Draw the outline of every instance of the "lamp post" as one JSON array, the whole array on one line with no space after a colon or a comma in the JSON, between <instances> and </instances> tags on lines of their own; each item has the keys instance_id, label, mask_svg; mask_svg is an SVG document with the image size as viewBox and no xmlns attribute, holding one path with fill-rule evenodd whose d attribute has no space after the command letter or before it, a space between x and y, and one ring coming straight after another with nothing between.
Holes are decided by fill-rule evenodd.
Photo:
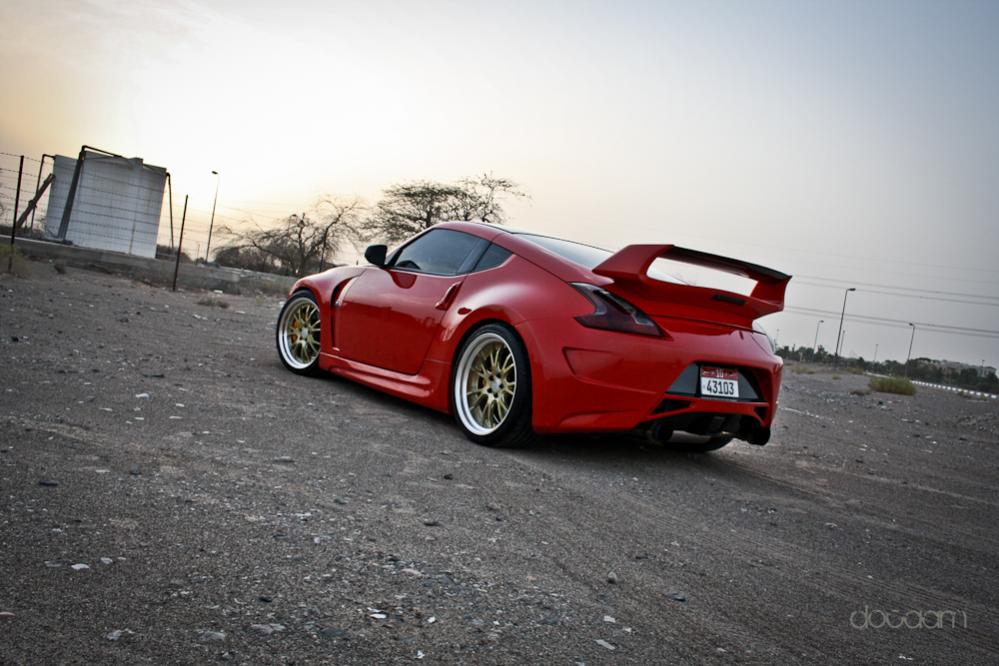
<instances>
[{"instance_id":1,"label":"lamp post","mask_svg":"<svg viewBox=\"0 0 999 666\"><path fill-rule=\"evenodd\" d=\"M840 342L842 335L843 319L844 321L846 303L849 292L856 291L856 287L853 287L845 289L843 304L841 312L841 316L837 338L834 362L834 367L838 367Z\"/></svg>"},{"instance_id":2,"label":"lamp post","mask_svg":"<svg viewBox=\"0 0 999 666\"><path fill-rule=\"evenodd\" d=\"M219 187L220 179L220 174L214 170L211 173L216 176L216 188L215 192L208 236L206 247L206 252L205 261L207 264L210 250L210 245L216 208Z\"/></svg>"},{"instance_id":3,"label":"lamp post","mask_svg":"<svg viewBox=\"0 0 999 666\"><path fill-rule=\"evenodd\" d=\"M909 322L908 324L911 328L911 333L909 349L907 355L906 361L904 369L904 374L907 378L908 374L908 364L911 358L911 354L914 340L914 336L916 328L913 322Z\"/></svg>"},{"instance_id":4,"label":"lamp post","mask_svg":"<svg viewBox=\"0 0 999 666\"><path fill-rule=\"evenodd\" d=\"M820 319L817 323L816 328L815 339L813 345L813 356L817 356L817 341L821 324L825 321Z\"/></svg>"}]
</instances>

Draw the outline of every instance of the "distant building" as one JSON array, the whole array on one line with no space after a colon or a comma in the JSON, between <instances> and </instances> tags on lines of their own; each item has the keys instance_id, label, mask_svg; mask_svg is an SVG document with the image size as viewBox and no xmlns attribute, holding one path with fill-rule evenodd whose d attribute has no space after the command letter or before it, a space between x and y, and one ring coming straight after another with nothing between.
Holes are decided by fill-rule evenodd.
<instances>
[{"instance_id":1,"label":"distant building","mask_svg":"<svg viewBox=\"0 0 999 666\"><path fill-rule=\"evenodd\" d=\"M964 370L973 369L979 378L987 378L991 376L996 375L997 369L991 366L976 365L953 361L931 359L927 358L920 358L916 360L922 364L933 366L949 372L958 373Z\"/></svg>"},{"instance_id":2,"label":"distant building","mask_svg":"<svg viewBox=\"0 0 999 666\"><path fill-rule=\"evenodd\" d=\"M110 156L99 153L86 152L64 239L60 239L85 247L155 258L157 238L167 172L165 168L144 164L142 159ZM50 192L44 230L46 238L59 239L59 233L77 160L67 156L54 156L54 179Z\"/></svg>"}]
</instances>

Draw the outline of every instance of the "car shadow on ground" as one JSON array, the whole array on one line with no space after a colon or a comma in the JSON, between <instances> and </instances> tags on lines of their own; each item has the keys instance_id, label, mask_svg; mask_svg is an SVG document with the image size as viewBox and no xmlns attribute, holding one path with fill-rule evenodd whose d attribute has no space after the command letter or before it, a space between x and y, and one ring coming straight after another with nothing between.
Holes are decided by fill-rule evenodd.
<instances>
[{"instance_id":1,"label":"car shadow on ground","mask_svg":"<svg viewBox=\"0 0 999 666\"><path fill-rule=\"evenodd\" d=\"M580 469L591 467L605 468L613 466L635 470L651 467L661 470L707 473L729 476L746 474L747 470L732 457L732 447L758 448L735 440L718 451L706 453L693 453L673 448L669 444L652 441L643 432L637 431L618 433L549 435L539 436L530 446L513 449L498 449L482 448L500 455L511 455L525 461L543 462ZM451 429L456 441L471 447L478 446L464 437L451 416L410 402L330 373L324 373L317 376L330 390L345 394L351 398L364 400L403 418ZM283 370L276 358L273 365Z\"/></svg>"},{"instance_id":2,"label":"car shadow on ground","mask_svg":"<svg viewBox=\"0 0 999 666\"><path fill-rule=\"evenodd\" d=\"M707 462L715 460L725 455L725 447L718 451L706 453L692 453L671 446L669 442L664 443L651 440L639 431L618 433L550 435L539 436L533 445L518 451L534 456L555 459L571 459L581 462L605 463L611 461L650 463L690 464L700 466ZM736 441L728 446L740 446Z\"/></svg>"}]
</instances>

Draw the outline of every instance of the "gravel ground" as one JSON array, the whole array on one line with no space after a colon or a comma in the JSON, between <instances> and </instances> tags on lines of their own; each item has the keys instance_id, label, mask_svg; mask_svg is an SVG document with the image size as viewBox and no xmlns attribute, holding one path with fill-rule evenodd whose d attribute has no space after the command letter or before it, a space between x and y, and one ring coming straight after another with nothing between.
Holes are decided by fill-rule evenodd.
<instances>
[{"instance_id":1,"label":"gravel ground","mask_svg":"<svg viewBox=\"0 0 999 666\"><path fill-rule=\"evenodd\" d=\"M273 348L273 323L280 304L274 297L213 296L230 306L200 305L206 293L174 293L106 274L32 264L30 277L0 281L0 663L11 663L424 663L568 664L713 662L994 663L999 659L999 405L926 390L913 397L851 394L867 384L862 376L787 372L774 439L764 448L737 443L711 455L682 455L629 436L548 438L528 451L476 448L444 417L335 378L303 379L283 370ZM882 610L919 628L884 628Z\"/></svg>"}]
</instances>

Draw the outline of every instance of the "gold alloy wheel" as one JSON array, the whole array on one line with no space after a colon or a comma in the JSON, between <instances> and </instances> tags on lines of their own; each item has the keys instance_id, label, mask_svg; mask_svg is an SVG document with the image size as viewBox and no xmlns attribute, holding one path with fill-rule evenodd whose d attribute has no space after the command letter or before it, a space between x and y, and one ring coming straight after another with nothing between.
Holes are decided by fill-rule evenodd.
<instances>
[{"instance_id":1,"label":"gold alloy wheel","mask_svg":"<svg viewBox=\"0 0 999 666\"><path fill-rule=\"evenodd\" d=\"M478 436L494 432L505 420L512 409L517 383L517 367L512 351L503 338L493 333L486 333L474 339L466 349L460 360L455 388L455 400L459 417L466 428Z\"/></svg>"},{"instance_id":2,"label":"gold alloy wheel","mask_svg":"<svg viewBox=\"0 0 999 666\"><path fill-rule=\"evenodd\" d=\"M312 299L307 296L296 296L286 308L279 323L279 331L280 351L285 361L294 368L300 370L307 368L318 358L320 347L320 319L318 307Z\"/></svg>"}]
</instances>

